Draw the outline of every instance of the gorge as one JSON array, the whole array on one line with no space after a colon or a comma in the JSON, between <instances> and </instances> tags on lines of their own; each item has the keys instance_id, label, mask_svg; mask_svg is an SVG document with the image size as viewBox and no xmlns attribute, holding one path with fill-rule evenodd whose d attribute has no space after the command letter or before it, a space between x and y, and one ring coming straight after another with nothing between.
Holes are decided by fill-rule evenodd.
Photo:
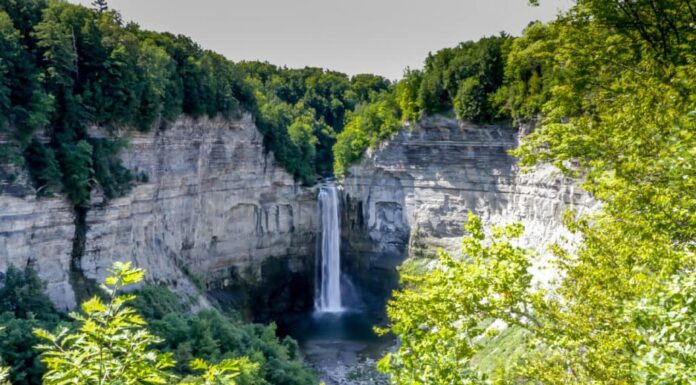
<instances>
[{"instance_id":1,"label":"gorge","mask_svg":"<svg viewBox=\"0 0 696 385\"><path fill-rule=\"evenodd\" d=\"M572 208L584 213L597 205L569 179L545 167L523 175L506 151L516 146L521 130L505 125L477 125L442 117L428 118L402 130L352 168L337 188L332 182L314 189L300 186L263 151L261 139L251 119L247 116L235 121L180 119L170 130L131 137L131 148L121 153L125 165L148 174L148 181L140 183L126 197L111 200L95 198L89 213L80 273L92 281L102 280L112 262L126 258L147 269L149 282L164 284L199 308L209 306L210 299L245 309L255 320L280 320L282 332L295 336L324 373L350 373L350 366L360 360L375 360L380 354L364 350L387 343L373 334L371 326L383 322L383 309L391 291L398 286L397 268L407 257L426 261L437 246L458 253L467 211L473 211L486 220L499 223L520 222L527 228L522 241L542 253L551 242L574 239L562 225L563 210ZM17 192L30 190L17 183L6 186L0 196L2 233L0 255L2 266L33 266L47 285L47 293L59 308L70 309L76 303L70 280L71 237L75 230L69 206L62 197L37 199ZM364 307L357 312L330 314L342 309L339 281L353 283L354 303ZM312 307L327 316L311 316ZM298 318L288 314L308 314Z\"/></svg>"},{"instance_id":2,"label":"gorge","mask_svg":"<svg viewBox=\"0 0 696 385\"><path fill-rule=\"evenodd\" d=\"M520 221L526 228L524 243L544 252L544 246L570 236L560 223L563 210L569 207L584 212L596 204L572 182L546 167L522 175L505 151L516 146L519 134L516 128L501 126L480 126L441 117L426 120L403 130L353 168L342 183L342 190L304 188L275 165L271 154L264 153L260 137L248 116L233 122L181 119L168 131L131 137L132 146L121 155L126 165L149 176L125 197L107 201L96 196L87 217L86 248L79 267L88 279L100 280L113 261L128 257L147 269L149 281L164 283L181 294L198 298L197 280L203 291L215 292L247 283L272 282L263 303L270 309L279 298L285 298L284 309L307 309L312 306L316 242L320 227L318 199L328 205L341 199L341 264L357 285L378 288L383 301L396 284L395 267L408 256L426 255L439 246L456 253L463 232L462 225L467 212L473 211L492 222ZM76 305L69 277L74 216L64 198L34 198L25 183L5 184L0 198L2 234L0 252L1 267L34 265L56 306L68 310ZM327 308L340 307L335 297L325 299ZM337 245L324 245L329 253L336 253ZM336 259L324 269L336 268ZM335 287L337 277L326 284Z\"/></svg>"},{"instance_id":3,"label":"gorge","mask_svg":"<svg viewBox=\"0 0 696 385\"><path fill-rule=\"evenodd\" d=\"M362 73L348 74L317 67L290 68L261 61L233 61L180 34L147 30L126 19L103 0L80 6L75 0L0 0L0 385L128 384L325 385L504 384L692 385L696 369L696 0L632 1L577 0L550 22L530 22L518 37L502 32L428 53L419 69L407 67L398 80ZM342 25L347 13L331 8L321 38L334 43L328 30ZM383 36L416 47L410 28L443 20L422 14L403 36ZM353 23L395 19L363 10ZM280 15L289 21L282 36L295 38L295 15ZM238 13L250 21L269 15Z\"/></svg>"}]
</instances>

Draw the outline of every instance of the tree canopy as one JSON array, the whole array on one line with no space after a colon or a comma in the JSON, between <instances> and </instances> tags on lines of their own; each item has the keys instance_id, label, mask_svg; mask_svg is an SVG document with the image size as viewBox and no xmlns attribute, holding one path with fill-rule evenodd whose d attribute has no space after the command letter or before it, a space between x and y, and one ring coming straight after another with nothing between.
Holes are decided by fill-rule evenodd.
<instances>
[{"instance_id":1,"label":"tree canopy","mask_svg":"<svg viewBox=\"0 0 696 385\"><path fill-rule=\"evenodd\" d=\"M574 251L553 246L558 281L554 287L542 288L529 284L527 263L532 257L500 240L500 230L493 230L493 240L484 242L478 220L471 217L462 261L443 256L437 269L408 282L407 288L390 304L391 330L408 343L381 362L398 384L427 383L483 383L484 379L470 359L485 339L486 323L497 319L526 331L524 354L487 375L499 383L691 384L694 378L696 313L692 287L696 265L694 242L696 238L696 96L696 65L695 4L691 1L634 2L582 0L551 24L531 24L520 38L512 41L505 68L505 81L494 97L516 119L533 119L538 125L515 152L524 168L548 161L570 176L578 178L583 188L603 203L600 211L580 217L569 213L565 221L569 229L580 234L583 241Z\"/></svg>"},{"instance_id":2,"label":"tree canopy","mask_svg":"<svg viewBox=\"0 0 696 385\"><path fill-rule=\"evenodd\" d=\"M273 325L268 326L246 323L237 315L213 308L194 313L190 313L190 303L161 286L146 285L125 295L122 288L139 282L144 272L126 263L116 263L110 271L112 275L105 280L104 291L82 304L81 311L67 315L57 312L43 292L44 286L32 269L22 271L12 268L7 273L4 287L0 288L0 324L4 326L0 333L0 383L22 385L69 383L84 384L162 383L259 385L268 384L304 385L318 383L314 373L302 362L296 341L289 338L278 339Z\"/></svg>"}]
</instances>

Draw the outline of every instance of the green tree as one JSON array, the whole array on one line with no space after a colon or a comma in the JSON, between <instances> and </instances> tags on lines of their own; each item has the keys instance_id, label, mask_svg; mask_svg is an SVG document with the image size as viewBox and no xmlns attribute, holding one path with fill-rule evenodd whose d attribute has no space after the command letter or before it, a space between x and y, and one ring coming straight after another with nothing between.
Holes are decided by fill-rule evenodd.
<instances>
[{"instance_id":1,"label":"green tree","mask_svg":"<svg viewBox=\"0 0 696 385\"><path fill-rule=\"evenodd\" d=\"M0 133L4 134L6 143L0 147L0 162L21 164L21 155L31 140L35 132L46 125L52 107L50 98L44 93L39 84L37 72L30 53L26 49L23 38L19 30L15 29L13 21L0 5Z\"/></svg>"},{"instance_id":2,"label":"green tree","mask_svg":"<svg viewBox=\"0 0 696 385\"><path fill-rule=\"evenodd\" d=\"M481 346L485 336L495 333L496 329L487 328L491 321L498 319L508 323L534 327L539 322L529 308L543 296L543 291L531 292L530 255L528 251L514 245L513 241L522 234L522 226L514 225L492 229L492 238L486 239L481 220L470 213L465 228L471 234L463 241L463 258L456 259L440 250L438 266L423 275L401 275L405 289L395 293L387 308L388 315L391 322L389 330L399 337L400 345L399 350L387 354L379 363L378 368L391 375L392 381L396 384L485 384L485 379L471 364L471 359Z\"/></svg>"},{"instance_id":3,"label":"green tree","mask_svg":"<svg viewBox=\"0 0 696 385\"><path fill-rule=\"evenodd\" d=\"M35 327L54 327L63 319L54 308L48 297L44 293L44 286L34 270L30 268L23 270L10 266L6 272L4 279L3 286L0 290L0 325L4 325L4 330L0 335L0 355L10 369L9 378L14 385L29 385L40 384L44 370L37 353L33 348L39 341L32 331Z\"/></svg>"},{"instance_id":4,"label":"green tree","mask_svg":"<svg viewBox=\"0 0 696 385\"><path fill-rule=\"evenodd\" d=\"M316 167L315 165L316 149L315 147L318 141L314 134L316 130L314 126L315 121L312 115L304 114L296 119L287 129L290 140L298 148L300 153L298 161L298 172L302 175L306 175L310 176L314 175ZM308 183L313 184L313 180L309 179Z\"/></svg>"},{"instance_id":5,"label":"green tree","mask_svg":"<svg viewBox=\"0 0 696 385\"><path fill-rule=\"evenodd\" d=\"M422 77L422 73L417 70L406 69L403 79L396 84L394 92L396 101L398 104L402 114L402 120L414 122L420 117L421 111L419 110L418 99L418 94Z\"/></svg>"},{"instance_id":6,"label":"green tree","mask_svg":"<svg viewBox=\"0 0 696 385\"><path fill-rule=\"evenodd\" d=\"M401 127L401 113L392 93L386 92L376 97L374 102L358 106L354 113L350 114L344 130L337 135L337 141L333 148L335 161L334 166L334 172L340 176L344 175L350 165L356 162L368 148L377 146L382 141L387 139Z\"/></svg>"},{"instance_id":7,"label":"green tree","mask_svg":"<svg viewBox=\"0 0 696 385\"><path fill-rule=\"evenodd\" d=\"M214 366L201 360L193 360L192 369L205 372L199 377L188 377L181 381L168 370L175 365L171 353L160 353L151 347L162 341L147 330L145 321L128 303L134 299L133 295L119 294L124 286L140 282L144 275L144 270L132 268L130 263L115 263L110 271L113 275L106 279L102 287L107 296L106 303L96 296L81 305L83 314L70 313L78 326L76 331L61 327L54 333L39 328L34 331L45 343L38 346L42 353L42 359L47 369L42 382L47 385L68 383L85 384L155 384L170 383L193 384L234 384L234 378L243 373L253 373L258 367L245 359L227 359Z\"/></svg>"},{"instance_id":8,"label":"green tree","mask_svg":"<svg viewBox=\"0 0 696 385\"><path fill-rule=\"evenodd\" d=\"M91 4L98 12L102 13L108 10L108 5L106 0L93 0Z\"/></svg>"},{"instance_id":9,"label":"green tree","mask_svg":"<svg viewBox=\"0 0 696 385\"><path fill-rule=\"evenodd\" d=\"M9 378L9 369L5 367L1 366L0 367L0 385L10 385ZM0 328L0 333L2 333L4 329L5 328ZM2 359L0 355L0 363Z\"/></svg>"},{"instance_id":10,"label":"green tree","mask_svg":"<svg viewBox=\"0 0 696 385\"><path fill-rule=\"evenodd\" d=\"M564 223L584 241L573 251L553 246L558 282L545 292L526 284L524 271L508 276L494 265L484 266L483 278L474 282L458 275L438 282L436 273L426 274L423 283L414 286L428 294L433 282L455 288L472 286L485 293L488 285L504 282L523 284L524 290L506 293L477 304L470 304L468 296L434 296L431 301L417 302L407 293L395 297L397 335L405 333L416 341L412 345L431 343L432 350L418 350L413 362L432 362L428 370L446 380L451 373L462 377L460 384L478 380L465 360L480 339L470 338L469 330L452 330L459 320L469 320L472 315L479 326L488 316L526 330L525 352L520 361L501 369L508 374L496 380L503 382L546 384L575 383L614 384L689 383L692 379L694 317L688 292L696 262L693 240L696 236L696 173L696 130L694 90L696 33L685 26L693 24L692 1L665 1L655 8L648 2L609 2L580 0L570 11L548 26L534 25L511 47L506 83L509 106L527 117L542 114L533 133L524 139L516 153L524 167L542 163L552 163L569 176L580 178L579 183L603 204L601 210L579 218L569 213ZM435 328L421 327L419 316L432 311L445 320ZM450 331L449 341L464 336L461 354L447 355L459 345L440 351L438 345L450 346L441 334ZM388 360L382 365L393 372L397 380L409 374L401 363ZM479 313L482 304L496 304L490 313ZM509 316L524 309L529 321ZM451 361L461 357L464 361L457 368ZM670 32L660 30L671 23L676 23Z\"/></svg>"},{"instance_id":11,"label":"green tree","mask_svg":"<svg viewBox=\"0 0 696 385\"><path fill-rule=\"evenodd\" d=\"M25 151L24 156L34 183L37 189L37 194L49 196L62 190L61 185L62 173L53 149L47 146L37 139L34 139Z\"/></svg>"},{"instance_id":12,"label":"green tree","mask_svg":"<svg viewBox=\"0 0 696 385\"><path fill-rule=\"evenodd\" d=\"M640 339L636 372L639 383L648 384L687 384L696 378L696 272L674 276L661 284L655 292L640 300L628 310L631 317L636 319L638 327L638 335Z\"/></svg>"},{"instance_id":13,"label":"green tree","mask_svg":"<svg viewBox=\"0 0 696 385\"><path fill-rule=\"evenodd\" d=\"M461 82L458 90L453 101L455 112L460 119L467 120L478 120L481 116L485 116L487 107L485 103L486 99L486 93L478 79L474 77L470 77Z\"/></svg>"},{"instance_id":14,"label":"green tree","mask_svg":"<svg viewBox=\"0 0 696 385\"><path fill-rule=\"evenodd\" d=\"M65 190L68 196L76 205L86 207L89 203L93 170L93 160L92 156L93 148L87 141L81 140L76 144L66 143L60 145L58 155L63 166L63 170Z\"/></svg>"}]
</instances>

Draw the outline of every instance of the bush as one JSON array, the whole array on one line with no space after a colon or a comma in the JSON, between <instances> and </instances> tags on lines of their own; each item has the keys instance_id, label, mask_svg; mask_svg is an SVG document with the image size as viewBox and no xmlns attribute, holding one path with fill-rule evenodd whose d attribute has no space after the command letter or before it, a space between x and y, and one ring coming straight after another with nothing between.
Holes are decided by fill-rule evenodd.
<instances>
[{"instance_id":1,"label":"bush","mask_svg":"<svg viewBox=\"0 0 696 385\"><path fill-rule=\"evenodd\" d=\"M0 309L4 309L0 315L0 324L5 328L0 333L0 356L10 369L9 378L14 385L32 385L41 383L41 378L45 370L40 361L38 353L32 347L39 343L39 339L33 334L33 329L38 327L47 328L53 328L63 319L53 307L49 299L44 293L44 288L39 278L31 268L22 271L11 265L7 271L3 281L4 286L0 290Z\"/></svg>"},{"instance_id":2,"label":"bush","mask_svg":"<svg viewBox=\"0 0 696 385\"><path fill-rule=\"evenodd\" d=\"M195 314L186 313L191 305L163 286L146 286L136 292L136 297L133 304L146 319L153 334L163 338L156 346L163 351L172 353L176 363L175 372L184 376L192 373L191 361L195 356L214 363L230 358L248 357L250 361L259 365L257 375L253 377L241 377L237 379L240 385L274 384L301 385L318 383L316 376L302 361L297 343L289 338L278 340L274 324L269 326L245 323L237 313L224 314L214 309L204 310Z\"/></svg>"},{"instance_id":3,"label":"bush","mask_svg":"<svg viewBox=\"0 0 696 385\"><path fill-rule=\"evenodd\" d=\"M335 159L334 168L335 173L340 176L344 175L350 165L360 159L365 150L378 144L383 140L388 138L401 127L401 115L399 107L391 92L384 92L372 103L359 106L354 113L350 114L344 131L339 134L333 150Z\"/></svg>"}]
</instances>

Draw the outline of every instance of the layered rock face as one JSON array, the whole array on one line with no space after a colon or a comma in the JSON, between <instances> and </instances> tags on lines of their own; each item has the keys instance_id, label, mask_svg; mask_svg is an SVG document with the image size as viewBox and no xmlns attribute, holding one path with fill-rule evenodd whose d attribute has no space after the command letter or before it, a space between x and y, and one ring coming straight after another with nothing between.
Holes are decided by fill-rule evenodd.
<instances>
[{"instance_id":1,"label":"layered rock face","mask_svg":"<svg viewBox=\"0 0 696 385\"><path fill-rule=\"evenodd\" d=\"M87 230L84 234L84 252L80 259L79 273L89 279L100 281L108 274L107 269L115 261L131 260L148 271L148 281L166 284L176 292L196 298L199 290L219 291L226 288L265 288L262 300L271 301L279 297L293 297L297 282L310 282L313 270L314 241L316 230L316 193L301 187L274 160L272 154L264 153L262 138L248 114L236 121L179 119L168 130L130 135L130 148L122 153L123 165L146 177L125 197L106 201L97 191L86 217ZM68 281L68 270L74 227L69 205L60 206L61 200L38 200L28 197L10 197L2 195L0 205L17 207L18 213L10 217L5 209L0 214L0 223L6 226L0 236L0 270L11 263L22 266L31 255L41 277L49 281L48 292L59 307L70 308L76 303ZM23 223L17 219L19 215L29 216Z\"/></svg>"},{"instance_id":2,"label":"layered rock face","mask_svg":"<svg viewBox=\"0 0 696 385\"><path fill-rule=\"evenodd\" d=\"M31 265L46 285L47 294L59 309L67 310L75 305L75 297L69 281L69 274L72 248L75 229L72 205L63 197L37 199L33 190L24 182L4 189L0 195L0 279L11 265L21 269Z\"/></svg>"},{"instance_id":3,"label":"layered rock face","mask_svg":"<svg viewBox=\"0 0 696 385\"><path fill-rule=\"evenodd\" d=\"M464 231L463 225L470 210L489 223L504 224L517 221L525 225L525 234L519 242L544 254L552 242L573 242L575 237L562 226L562 216L566 209L573 208L581 212L594 209L596 202L570 179L563 177L550 166L537 168L528 173L521 173L514 160L506 151L518 145L519 130L511 127L475 125L441 117L424 119L413 127L405 128L392 139L373 151L359 164L351 168L344 182L345 208L343 222L343 250L350 251L345 267L371 291L392 288L397 279L393 268L408 255L431 255L440 247L455 254L459 252ZM545 274L539 265L539 278Z\"/></svg>"}]
</instances>

